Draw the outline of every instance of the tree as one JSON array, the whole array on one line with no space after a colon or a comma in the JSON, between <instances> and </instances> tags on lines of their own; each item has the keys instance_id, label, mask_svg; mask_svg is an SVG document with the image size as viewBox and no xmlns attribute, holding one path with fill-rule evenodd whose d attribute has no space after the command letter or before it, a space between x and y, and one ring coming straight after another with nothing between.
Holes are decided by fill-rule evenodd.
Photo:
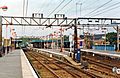
<instances>
[{"instance_id":1,"label":"tree","mask_svg":"<svg viewBox=\"0 0 120 78\"><path fill-rule=\"evenodd\" d=\"M107 39L105 39L111 43L109 44L117 44L117 33L113 32L109 32L111 33L107 33L106 36Z\"/></svg>"}]
</instances>

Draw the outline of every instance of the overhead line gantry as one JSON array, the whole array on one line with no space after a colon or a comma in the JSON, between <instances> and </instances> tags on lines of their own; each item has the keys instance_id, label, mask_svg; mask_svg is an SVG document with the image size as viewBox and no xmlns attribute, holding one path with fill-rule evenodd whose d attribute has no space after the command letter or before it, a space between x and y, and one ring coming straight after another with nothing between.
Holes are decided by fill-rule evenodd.
<instances>
[{"instance_id":1,"label":"overhead line gantry","mask_svg":"<svg viewBox=\"0 0 120 78\"><path fill-rule=\"evenodd\" d=\"M55 18L49 18L41 17L43 18L35 17L24 17L8 16L0 16L0 43L1 41L0 46L2 46L2 26L5 25L9 25L24 26L42 26L49 27L54 26L58 27L62 26L63 27L67 27L67 29L72 28L70 27L74 27L74 45L75 43L74 49L75 51L74 50L74 55L73 59L75 59L75 53L77 53L78 48L77 43L78 43L77 36L77 27L80 26L89 27L87 26L92 27L112 27L116 25L116 27L119 23L120 25L120 18L69 18L65 17L61 18L53 17ZM106 23L102 24L98 21L106 21L104 22ZM94 21L94 23L88 23L89 20L89 22ZM97 23L96 21L97 19ZM118 22L115 22L116 21Z\"/></svg>"}]
</instances>

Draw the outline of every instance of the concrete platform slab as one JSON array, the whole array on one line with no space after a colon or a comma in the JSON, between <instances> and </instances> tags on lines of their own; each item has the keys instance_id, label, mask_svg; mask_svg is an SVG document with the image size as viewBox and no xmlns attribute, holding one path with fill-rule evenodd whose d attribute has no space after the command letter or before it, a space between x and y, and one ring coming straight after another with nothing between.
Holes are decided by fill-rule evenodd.
<instances>
[{"instance_id":1,"label":"concrete platform slab","mask_svg":"<svg viewBox=\"0 0 120 78\"><path fill-rule=\"evenodd\" d=\"M22 78L22 74L21 63L20 52L19 51L21 50L15 50L15 51L8 54L3 57L0 58L0 78Z\"/></svg>"},{"instance_id":2,"label":"concrete platform slab","mask_svg":"<svg viewBox=\"0 0 120 78\"><path fill-rule=\"evenodd\" d=\"M64 57L64 58L72 64L75 65L79 65L81 64L76 62L70 57L69 56L69 52L68 51L62 52L58 51L60 50L52 49L54 50L50 49L39 49L37 50L43 51L47 53L56 54L56 55Z\"/></svg>"},{"instance_id":3,"label":"concrete platform slab","mask_svg":"<svg viewBox=\"0 0 120 78\"><path fill-rule=\"evenodd\" d=\"M9 53L3 57L0 58L0 78L38 78L36 74L29 63L25 55L22 51L23 50L18 49L20 50L15 50Z\"/></svg>"},{"instance_id":4,"label":"concrete platform slab","mask_svg":"<svg viewBox=\"0 0 120 78\"><path fill-rule=\"evenodd\" d=\"M32 67L29 62L23 51L21 49L21 59L22 73L22 77L25 78L38 78Z\"/></svg>"}]
</instances>

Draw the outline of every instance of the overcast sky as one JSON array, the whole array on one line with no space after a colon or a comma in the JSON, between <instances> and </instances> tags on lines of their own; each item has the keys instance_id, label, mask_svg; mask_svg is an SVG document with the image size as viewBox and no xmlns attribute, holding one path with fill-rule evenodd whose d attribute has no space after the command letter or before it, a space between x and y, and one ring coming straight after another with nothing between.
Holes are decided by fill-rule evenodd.
<instances>
[{"instance_id":1,"label":"overcast sky","mask_svg":"<svg viewBox=\"0 0 120 78\"><path fill-rule=\"evenodd\" d=\"M120 9L120 0L28 0L28 7L24 9L24 16L31 16L33 12L34 13L43 13L44 15L44 17L46 17L59 5L60 5L49 17L53 17L55 13L65 14L68 17L77 17L75 16L80 17L115 17L120 18L120 13L119 15ZM25 1L25 7L26 7L27 1L27 0L0 0L0 6L4 6L4 5L8 6L8 10L6 11L4 11L0 10L0 15L13 16L23 16L23 1ZM55 31L57 31L57 29L52 28L55 30L50 29L50 28L43 30L41 28L37 27L24 27L24 31L22 28L23 27L18 27L14 26L16 32L18 36L28 35L29 36L33 36L31 35L37 36L46 35ZM5 27L3 27L3 36L5 36ZM69 31L71 30L67 31L65 32L67 33L71 32ZM62 2L64 2L61 5L59 4ZM9 28L8 31L8 36L10 32L9 33ZM77 8L76 7L76 2L77 4ZM77 10L76 12L76 8ZM26 12L27 11L27 14Z\"/></svg>"}]
</instances>

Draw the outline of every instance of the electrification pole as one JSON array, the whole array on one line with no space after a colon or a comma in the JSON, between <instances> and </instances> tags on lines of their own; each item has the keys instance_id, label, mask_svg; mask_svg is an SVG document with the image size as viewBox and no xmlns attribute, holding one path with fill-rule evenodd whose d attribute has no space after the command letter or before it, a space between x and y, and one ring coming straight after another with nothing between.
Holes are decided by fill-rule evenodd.
<instances>
[{"instance_id":1,"label":"electrification pole","mask_svg":"<svg viewBox=\"0 0 120 78\"><path fill-rule=\"evenodd\" d=\"M117 51L119 51L119 28L117 24Z\"/></svg>"},{"instance_id":2,"label":"electrification pole","mask_svg":"<svg viewBox=\"0 0 120 78\"><path fill-rule=\"evenodd\" d=\"M73 56L73 60L75 60L75 56L77 52L78 48L78 44L77 35L77 19L75 19L75 20L74 24L75 22L74 29L74 51Z\"/></svg>"}]
</instances>

